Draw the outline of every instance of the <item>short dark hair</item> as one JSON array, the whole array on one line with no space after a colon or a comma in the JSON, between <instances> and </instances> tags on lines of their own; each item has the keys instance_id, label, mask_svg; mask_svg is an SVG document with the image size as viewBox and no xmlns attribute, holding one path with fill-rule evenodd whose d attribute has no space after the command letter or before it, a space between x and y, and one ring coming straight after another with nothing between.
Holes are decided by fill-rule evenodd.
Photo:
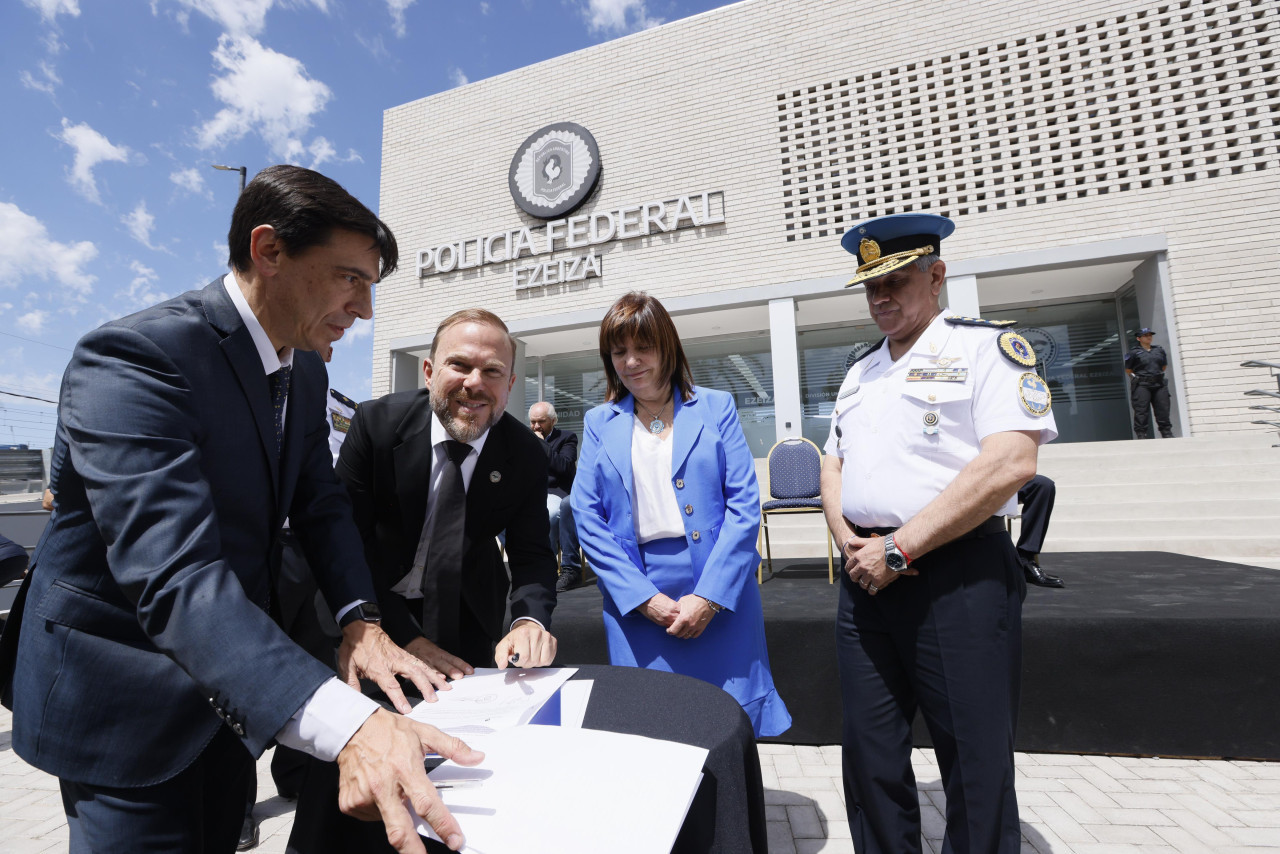
<instances>
[{"instance_id":1,"label":"short dark hair","mask_svg":"<svg viewBox=\"0 0 1280 854\"><path fill-rule=\"evenodd\" d=\"M262 170L246 185L235 206L228 235L229 265L241 273L251 268L251 232L260 225L270 225L289 254L296 255L314 246L327 244L334 229L343 229L368 236L381 255L380 279L393 272L398 265L398 246L390 229L370 210L333 180L313 170L291 165L275 165Z\"/></svg>"},{"instance_id":2,"label":"short dark hair","mask_svg":"<svg viewBox=\"0 0 1280 854\"><path fill-rule=\"evenodd\" d=\"M444 319L438 326L436 330L430 346L429 358L434 362L439 341L446 330L455 325L468 322L491 326L502 330L505 334L511 349L511 371L515 373L515 361L517 349L517 343L504 322L495 314L483 308L470 308L457 311Z\"/></svg>"},{"instance_id":3,"label":"short dark hair","mask_svg":"<svg viewBox=\"0 0 1280 854\"><path fill-rule=\"evenodd\" d=\"M682 400L687 401L693 396L692 374L673 321L666 309L657 299L644 292L632 291L619 298L607 312L600 326L599 349L607 379L606 401L619 400L628 393L612 363L612 350L629 339L637 343L653 346L658 351L661 371L669 376L671 384L680 390Z\"/></svg>"}]
</instances>

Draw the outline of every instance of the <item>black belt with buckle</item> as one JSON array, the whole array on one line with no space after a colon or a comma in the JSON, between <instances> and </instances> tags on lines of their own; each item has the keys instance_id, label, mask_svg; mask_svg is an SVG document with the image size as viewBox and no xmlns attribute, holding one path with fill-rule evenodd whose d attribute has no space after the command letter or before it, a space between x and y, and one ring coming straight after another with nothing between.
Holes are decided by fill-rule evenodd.
<instances>
[{"instance_id":1,"label":"black belt with buckle","mask_svg":"<svg viewBox=\"0 0 1280 854\"><path fill-rule=\"evenodd\" d=\"M996 533L1005 533L1007 530L1005 521L1003 517L992 516L972 530L948 542L958 542L985 536ZM859 537L886 536L897 531L897 527L874 527L870 528L854 525L854 531Z\"/></svg>"}]
</instances>

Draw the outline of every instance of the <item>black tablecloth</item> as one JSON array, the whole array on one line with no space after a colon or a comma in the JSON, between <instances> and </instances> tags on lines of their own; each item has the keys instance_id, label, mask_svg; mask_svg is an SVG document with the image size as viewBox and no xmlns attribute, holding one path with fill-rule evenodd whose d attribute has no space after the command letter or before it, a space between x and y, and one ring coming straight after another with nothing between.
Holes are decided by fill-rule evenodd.
<instances>
[{"instance_id":1,"label":"black tablecloth","mask_svg":"<svg viewBox=\"0 0 1280 854\"><path fill-rule=\"evenodd\" d=\"M767 853L763 782L750 721L734 699L713 685L688 677L633 668L588 665L580 667L573 679L591 679L594 683L583 727L671 740L709 749L702 782L673 849L673 854L720 854ZM391 852L382 824L361 822L341 814L336 805L337 765L312 761L303 786L287 851L297 854L327 854L331 852ZM563 792L561 812L547 817L550 822L574 821L575 792ZM444 845L428 842L429 852L447 852Z\"/></svg>"}]
</instances>

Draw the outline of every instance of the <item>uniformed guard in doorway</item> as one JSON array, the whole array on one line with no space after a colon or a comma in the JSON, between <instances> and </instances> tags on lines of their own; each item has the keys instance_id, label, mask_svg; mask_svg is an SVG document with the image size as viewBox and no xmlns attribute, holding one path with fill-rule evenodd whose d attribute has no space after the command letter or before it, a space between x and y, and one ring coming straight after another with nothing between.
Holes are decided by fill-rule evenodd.
<instances>
[{"instance_id":1,"label":"uniformed guard in doorway","mask_svg":"<svg viewBox=\"0 0 1280 854\"><path fill-rule=\"evenodd\" d=\"M1021 670L1021 606L1026 590L1022 569L1001 517L1016 512L1015 493L1035 474L1038 446L1057 436L1048 386L1034 371L1036 355L1025 339L996 322L945 315L938 302L947 271L939 255L941 241L955 229L951 220L936 215L898 214L862 222L845 235L841 244L858 258L858 273L849 284L864 284L871 316L886 337L852 363L838 394L821 475L825 515L845 561L836 626L843 706L844 785L851 835L858 854L921 852L919 798L911 766L912 720L919 707L932 735L946 795L946 850L958 854L1020 851L1013 754Z\"/></svg>"},{"instance_id":2,"label":"uniformed guard in doorway","mask_svg":"<svg viewBox=\"0 0 1280 854\"><path fill-rule=\"evenodd\" d=\"M1137 439L1149 439L1150 411L1154 410L1156 423L1162 438L1173 438L1170 416L1170 401L1167 384L1168 357L1163 347L1153 344L1154 330L1144 327L1136 334L1137 344L1125 355L1125 369L1130 378L1134 433Z\"/></svg>"}]
</instances>

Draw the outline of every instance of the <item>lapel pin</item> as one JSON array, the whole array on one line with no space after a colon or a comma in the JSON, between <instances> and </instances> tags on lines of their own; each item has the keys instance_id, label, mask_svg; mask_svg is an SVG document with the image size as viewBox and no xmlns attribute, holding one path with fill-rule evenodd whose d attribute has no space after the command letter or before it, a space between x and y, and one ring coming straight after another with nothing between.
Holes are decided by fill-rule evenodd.
<instances>
[{"instance_id":1,"label":"lapel pin","mask_svg":"<svg viewBox=\"0 0 1280 854\"><path fill-rule=\"evenodd\" d=\"M923 418L924 428L923 432L927 435L936 435L939 431L938 425L939 421L939 414L935 411L929 411L924 414Z\"/></svg>"},{"instance_id":2,"label":"lapel pin","mask_svg":"<svg viewBox=\"0 0 1280 854\"><path fill-rule=\"evenodd\" d=\"M501 473L497 470L489 472L489 481L496 484L501 481L502 477Z\"/></svg>"}]
</instances>

